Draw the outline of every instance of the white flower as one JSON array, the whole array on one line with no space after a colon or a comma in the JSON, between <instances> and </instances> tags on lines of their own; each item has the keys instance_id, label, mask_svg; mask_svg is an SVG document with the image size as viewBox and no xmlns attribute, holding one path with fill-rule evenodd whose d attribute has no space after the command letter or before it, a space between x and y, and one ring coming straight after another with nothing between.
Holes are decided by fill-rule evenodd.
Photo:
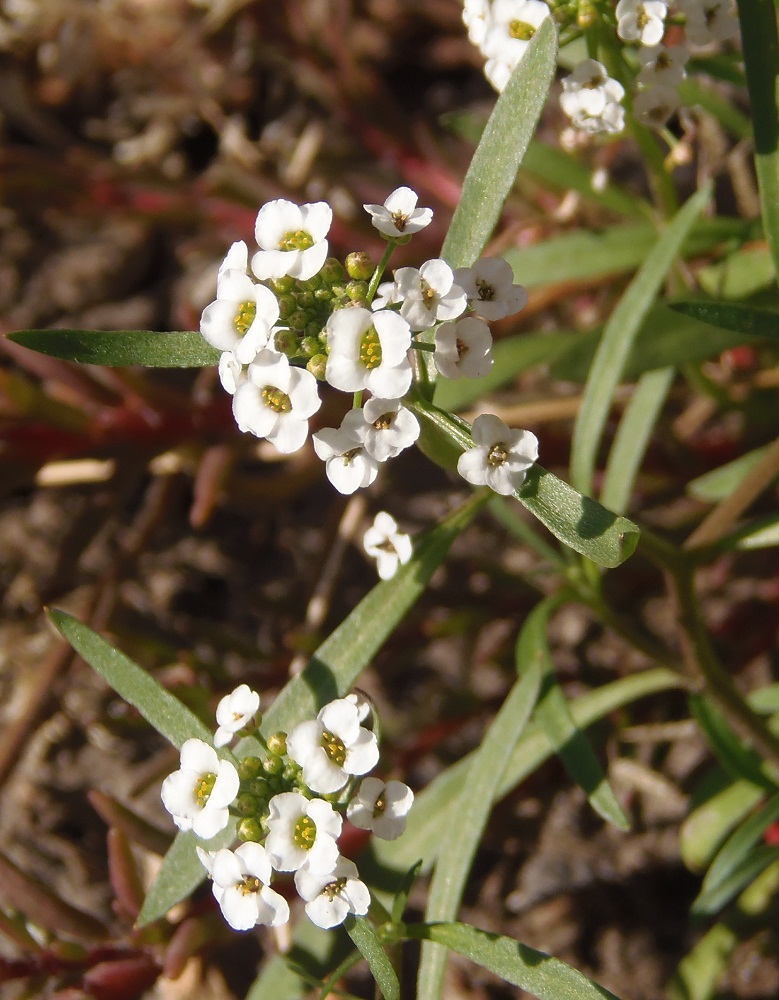
<instances>
[{"instance_id":1,"label":"white flower","mask_svg":"<svg viewBox=\"0 0 779 1000\"><path fill-rule=\"evenodd\" d=\"M353 410L347 413L342 423L343 428L354 429L362 441L369 455L379 462L395 457L416 442L420 433L419 422L411 411L402 405L400 399L385 399L374 397L367 401L362 410Z\"/></svg>"},{"instance_id":2,"label":"white flower","mask_svg":"<svg viewBox=\"0 0 779 1000\"><path fill-rule=\"evenodd\" d=\"M497 91L502 92L514 70L524 55L532 38L545 18L550 16L549 6L539 0L493 0L488 16L484 35L479 47L488 60L484 70L486 77ZM481 29L476 27L477 36L481 34Z\"/></svg>"},{"instance_id":3,"label":"white flower","mask_svg":"<svg viewBox=\"0 0 779 1000\"><path fill-rule=\"evenodd\" d=\"M378 462L366 451L362 434L345 427L346 416L340 428L325 428L313 435L313 444L317 456L325 462L326 474L331 483L341 494L348 495L354 493L357 489L367 487L375 480L378 473ZM361 417L360 422L364 425Z\"/></svg>"},{"instance_id":4,"label":"white flower","mask_svg":"<svg viewBox=\"0 0 779 1000\"><path fill-rule=\"evenodd\" d=\"M494 321L519 312L527 303L527 293L523 286L514 284L514 273L509 263L504 258L480 258L471 267L457 268L454 273L454 280L465 291L469 306L478 316L487 321Z\"/></svg>"},{"instance_id":5,"label":"white flower","mask_svg":"<svg viewBox=\"0 0 779 1000\"><path fill-rule=\"evenodd\" d=\"M352 775L361 775L371 770L379 760L379 750L375 734L360 726L359 711L353 703L344 699L336 699L323 707L315 719L298 724L287 736L287 755L301 766L303 780L312 791L322 794L334 793L342 788Z\"/></svg>"},{"instance_id":6,"label":"white flower","mask_svg":"<svg viewBox=\"0 0 779 1000\"><path fill-rule=\"evenodd\" d=\"M617 32L619 37L624 41L636 41L645 46L655 46L661 42L665 31L664 21L667 14L667 4L662 0L619 0L615 11L618 21Z\"/></svg>"},{"instance_id":7,"label":"white flower","mask_svg":"<svg viewBox=\"0 0 779 1000\"><path fill-rule=\"evenodd\" d=\"M219 759L214 749L199 739L189 739L182 745L180 758L181 768L167 776L162 784L161 797L166 810L171 814L177 827L184 831L191 830L201 839L210 839L226 827L229 820L229 806L237 796L240 782L236 768L228 761Z\"/></svg>"},{"instance_id":8,"label":"white flower","mask_svg":"<svg viewBox=\"0 0 779 1000\"><path fill-rule=\"evenodd\" d=\"M380 283L371 304L372 311L376 311L384 309L393 304L399 301L395 280L391 280Z\"/></svg>"},{"instance_id":9,"label":"white flower","mask_svg":"<svg viewBox=\"0 0 779 1000\"><path fill-rule=\"evenodd\" d=\"M282 198L264 204L258 214L255 227L256 240L261 249L252 257L251 268L258 279L263 280L289 275L300 280L307 280L319 272L324 264L328 251L327 235L332 221L332 209L324 202L308 203L301 206Z\"/></svg>"},{"instance_id":10,"label":"white flower","mask_svg":"<svg viewBox=\"0 0 779 1000\"><path fill-rule=\"evenodd\" d=\"M200 332L209 344L223 351L233 351L247 336L259 349L268 343L271 327L279 320L279 309L276 297L269 288L255 283L241 270L231 268L221 272L218 279L216 300L207 305L202 314L200 325Z\"/></svg>"},{"instance_id":11,"label":"white flower","mask_svg":"<svg viewBox=\"0 0 779 1000\"><path fill-rule=\"evenodd\" d=\"M653 48L639 48L638 57L642 65L637 77L637 83L648 87L657 86L673 88L679 85L686 76L685 65L689 57L689 53L685 45L676 45L672 47L660 46Z\"/></svg>"},{"instance_id":12,"label":"white flower","mask_svg":"<svg viewBox=\"0 0 779 1000\"><path fill-rule=\"evenodd\" d=\"M672 88L658 86L643 90L635 95L633 110L637 120L655 129L662 129L674 113L679 109L680 101L677 92Z\"/></svg>"},{"instance_id":13,"label":"white flower","mask_svg":"<svg viewBox=\"0 0 779 1000\"><path fill-rule=\"evenodd\" d=\"M434 259L426 262L418 269L411 267L401 268L394 273L398 299L401 303L400 313L407 321L412 331L419 331L430 328L438 322L450 320L462 314L467 304L465 292L455 281L454 273L449 265L442 259Z\"/></svg>"},{"instance_id":14,"label":"white flower","mask_svg":"<svg viewBox=\"0 0 779 1000\"><path fill-rule=\"evenodd\" d=\"M233 413L240 429L271 441L279 451L285 454L297 451L305 442L308 432L308 420L321 406L315 377L304 369L292 367L285 355L267 349L260 352L249 366L248 377L237 386L233 399Z\"/></svg>"},{"instance_id":15,"label":"white flower","mask_svg":"<svg viewBox=\"0 0 779 1000\"><path fill-rule=\"evenodd\" d=\"M490 11L490 0L465 0L462 15L463 21L467 27L469 40L478 48L482 49L488 28Z\"/></svg>"},{"instance_id":16,"label":"white flower","mask_svg":"<svg viewBox=\"0 0 779 1000\"><path fill-rule=\"evenodd\" d=\"M571 119L576 128L591 134L620 132L624 126L624 108L619 103L624 95L624 89L619 82L609 77L605 67L596 60L586 59L579 63L571 74L562 80L563 92L560 97L560 103L563 110Z\"/></svg>"},{"instance_id":17,"label":"white flower","mask_svg":"<svg viewBox=\"0 0 779 1000\"><path fill-rule=\"evenodd\" d=\"M232 351L226 351L221 354L218 366L218 373L220 381L223 387L230 395L234 395L237 388L247 378L244 366L237 359Z\"/></svg>"},{"instance_id":18,"label":"white flower","mask_svg":"<svg viewBox=\"0 0 779 1000\"><path fill-rule=\"evenodd\" d=\"M214 739L215 746L220 747L229 743L233 736L248 724L259 709L260 695L245 684L241 684L229 694L225 696L219 701L216 711L216 718L218 725Z\"/></svg>"},{"instance_id":19,"label":"white flower","mask_svg":"<svg viewBox=\"0 0 779 1000\"><path fill-rule=\"evenodd\" d=\"M364 721L372 712L372 703L368 697L363 693L359 691L353 691L345 696L344 700L354 705L358 712L358 718L360 722Z\"/></svg>"},{"instance_id":20,"label":"white flower","mask_svg":"<svg viewBox=\"0 0 779 1000\"><path fill-rule=\"evenodd\" d=\"M432 221L433 213L430 208L416 208L418 195L410 188L404 186L398 188L390 194L383 205L367 204L362 206L371 216L372 225L386 237L393 238L411 235L426 227Z\"/></svg>"},{"instance_id":21,"label":"white flower","mask_svg":"<svg viewBox=\"0 0 779 1000\"><path fill-rule=\"evenodd\" d=\"M375 395L385 398L400 398L408 391L413 375L407 355L411 342L411 334L408 323L396 313L384 310L373 313L367 309L357 307L337 310L329 318L326 329L330 352L327 360L326 379L332 386L346 392L355 392L367 388Z\"/></svg>"},{"instance_id":22,"label":"white flower","mask_svg":"<svg viewBox=\"0 0 779 1000\"><path fill-rule=\"evenodd\" d=\"M284 792L272 797L269 803L268 833L265 845L273 867L280 871L294 871L304 865L314 873L328 873L332 871L338 857L337 839L341 832L342 820L329 803L322 799L309 799L297 792Z\"/></svg>"},{"instance_id":23,"label":"white flower","mask_svg":"<svg viewBox=\"0 0 779 1000\"><path fill-rule=\"evenodd\" d=\"M248 842L243 844L234 851L223 849L216 852L207 852L200 848L196 848L199 858L213 880L212 891L228 924L236 930L247 930L257 925L281 926L289 921L289 906L282 896L269 887L272 874L271 864L264 847L256 843Z\"/></svg>"},{"instance_id":24,"label":"white flower","mask_svg":"<svg viewBox=\"0 0 779 1000\"><path fill-rule=\"evenodd\" d=\"M523 430L512 430L499 418L492 414L480 414L474 421L472 427L472 437L476 447L465 452L458 460L457 472L473 485L486 485L500 495L510 495L521 487L526 477L527 470L538 460L538 442L534 433Z\"/></svg>"},{"instance_id":25,"label":"white flower","mask_svg":"<svg viewBox=\"0 0 779 1000\"><path fill-rule=\"evenodd\" d=\"M371 527L367 529L363 538L363 546L366 553L377 561L377 572L381 579L389 579L394 576L400 564L405 564L410 560L412 553L412 543L409 535L399 532L396 521L387 512L378 512Z\"/></svg>"},{"instance_id":26,"label":"white flower","mask_svg":"<svg viewBox=\"0 0 779 1000\"><path fill-rule=\"evenodd\" d=\"M678 0L678 5L682 13L686 16L685 38L691 45L702 46L715 42L723 42L734 38L738 33L739 25L731 4L726 0Z\"/></svg>"},{"instance_id":27,"label":"white flower","mask_svg":"<svg viewBox=\"0 0 779 1000\"><path fill-rule=\"evenodd\" d=\"M371 831L380 839L395 840L404 832L408 814L413 804L414 796L412 791L405 783L395 780L385 782L375 777L366 777L361 783L355 796L348 805L347 815L351 823L358 828Z\"/></svg>"},{"instance_id":28,"label":"white flower","mask_svg":"<svg viewBox=\"0 0 779 1000\"><path fill-rule=\"evenodd\" d=\"M225 270L236 269L245 273L248 271L248 247L244 241L237 241L232 244L229 249L218 270L218 274L220 277Z\"/></svg>"},{"instance_id":29,"label":"white flower","mask_svg":"<svg viewBox=\"0 0 779 1000\"><path fill-rule=\"evenodd\" d=\"M472 317L466 317L451 323L442 324L436 332L434 360L437 369L445 378L456 379L464 377L477 378L485 376L493 366L492 347L492 336L488 326L480 319Z\"/></svg>"},{"instance_id":30,"label":"white flower","mask_svg":"<svg viewBox=\"0 0 779 1000\"><path fill-rule=\"evenodd\" d=\"M364 883L358 879L359 872L355 864L346 858L340 857L331 873L318 875L307 869L299 869L295 874L295 885L300 896L306 901L305 910L312 922L323 929L328 929L341 924L348 914L365 915L370 905L370 893Z\"/></svg>"}]
</instances>

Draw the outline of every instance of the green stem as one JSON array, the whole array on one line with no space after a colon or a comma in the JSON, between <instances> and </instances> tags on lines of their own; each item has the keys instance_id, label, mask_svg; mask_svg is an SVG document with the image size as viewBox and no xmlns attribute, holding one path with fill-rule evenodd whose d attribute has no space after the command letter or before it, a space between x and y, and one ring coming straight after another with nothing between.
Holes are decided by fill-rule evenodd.
<instances>
[{"instance_id":1,"label":"green stem","mask_svg":"<svg viewBox=\"0 0 779 1000\"><path fill-rule=\"evenodd\" d=\"M428 352L435 352L435 344L431 344L418 341L413 341L410 347L414 350Z\"/></svg>"},{"instance_id":2,"label":"green stem","mask_svg":"<svg viewBox=\"0 0 779 1000\"><path fill-rule=\"evenodd\" d=\"M637 122L633 121L631 127L632 134L638 146L649 176L650 187L656 204L665 218L670 218L677 212L679 205L677 193L672 179L665 165L665 158L658 142L657 138L651 130Z\"/></svg>"},{"instance_id":3,"label":"green stem","mask_svg":"<svg viewBox=\"0 0 779 1000\"><path fill-rule=\"evenodd\" d=\"M738 0L738 11L741 28L742 44L755 140L755 158L765 234L769 244L776 272L779 276L779 39L777 31L777 14L773 0Z\"/></svg>"},{"instance_id":4,"label":"green stem","mask_svg":"<svg viewBox=\"0 0 779 1000\"><path fill-rule=\"evenodd\" d=\"M370 280L366 297L369 303L371 303L375 295L385 270L393 252L397 244L395 240L389 240L383 255Z\"/></svg>"}]
</instances>

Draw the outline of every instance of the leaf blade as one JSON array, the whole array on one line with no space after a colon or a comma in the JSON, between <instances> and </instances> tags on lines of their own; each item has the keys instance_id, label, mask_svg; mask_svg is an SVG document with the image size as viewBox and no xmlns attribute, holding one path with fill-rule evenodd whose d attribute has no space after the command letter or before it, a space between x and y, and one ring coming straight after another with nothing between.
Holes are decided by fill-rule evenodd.
<instances>
[{"instance_id":1,"label":"leaf blade","mask_svg":"<svg viewBox=\"0 0 779 1000\"><path fill-rule=\"evenodd\" d=\"M400 985L394 969L370 922L361 917L355 917L353 921L346 922L345 928L352 941L365 959L382 994L386 1000L400 1000Z\"/></svg>"},{"instance_id":2,"label":"leaf blade","mask_svg":"<svg viewBox=\"0 0 779 1000\"><path fill-rule=\"evenodd\" d=\"M49 356L80 363L113 366L139 365L169 368L204 367L218 364L220 353L206 342L199 332L191 331L156 332L145 330L132 330L116 331L43 329L18 331L7 336L13 342Z\"/></svg>"}]
</instances>

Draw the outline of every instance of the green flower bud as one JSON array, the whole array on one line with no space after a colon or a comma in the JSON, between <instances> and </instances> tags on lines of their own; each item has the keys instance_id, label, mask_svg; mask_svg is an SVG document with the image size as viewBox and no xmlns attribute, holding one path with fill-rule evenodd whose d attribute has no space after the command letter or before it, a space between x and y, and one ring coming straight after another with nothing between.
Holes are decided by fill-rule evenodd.
<instances>
[{"instance_id":1,"label":"green flower bud","mask_svg":"<svg viewBox=\"0 0 779 1000\"><path fill-rule=\"evenodd\" d=\"M327 355L320 353L311 356L306 364L306 368L318 381L324 381L327 362Z\"/></svg>"},{"instance_id":2,"label":"green flower bud","mask_svg":"<svg viewBox=\"0 0 779 1000\"><path fill-rule=\"evenodd\" d=\"M271 279L269 285L272 291L278 295L290 292L295 288L296 282L294 278L288 275L277 278Z\"/></svg>"},{"instance_id":3,"label":"green flower bud","mask_svg":"<svg viewBox=\"0 0 779 1000\"><path fill-rule=\"evenodd\" d=\"M298 307L302 310L308 310L315 305L315 300L312 292L305 291L300 293L297 298Z\"/></svg>"},{"instance_id":4,"label":"green flower bud","mask_svg":"<svg viewBox=\"0 0 779 1000\"><path fill-rule=\"evenodd\" d=\"M290 357L296 357L299 353L299 338L293 329L281 329L276 331L274 338L275 347L277 351Z\"/></svg>"},{"instance_id":5,"label":"green flower bud","mask_svg":"<svg viewBox=\"0 0 779 1000\"><path fill-rule=\"evenodd\" d=\"M281 757L287 753L287 733L280 731L270 735L267 739L267 745L269 752L276 756Z\"/></svg>"},{"instance_id":6,"label":"green flower bud","mask_svg":"<svg viewBox=\"0 0 779 1000\"><path fill-rule=\"evenodd\" d=\"M293 313L296 308L296 301L295 297L289 294L278 296L278 302L280 314L280 318L283 320L288 318Z\"/></svg>"},{"instance_id":7,"label":"green flower bud","mask_svg":"<svg viewBox=\"0 0 779 1000\"><path fill-rule=\"evenodd\" d=\"M346 258L345 262L346 270L350 278L360 281L368 281L371 277L375 269L375 265L368 254L363 251L357 251L349 254Z\"/></svg>"},{"instance_id":8,"label":"green flower bud","mask_svg":"<svg viewBox=\"0 0 779 1000\"><path fill-rule=\"evenodd\" d=\"M337 258L328 257L319 274L325 285L332 285L343 280L345 272L343 266Z\"/></svg>"},{"instance_id":9,"label":"green flower bud","mask_svg":"<svg viewBox=\"0 0 779 1000\"><path fill-rule=\"evenodd\" d=\"M320 303L329 302L333 297L333 293L331 289L327 287L315 290L314 294L315 302Z\"/></svg>"},{"instance_id":10,"label":"green flower bud","mask_svg":"<svg viewBox=\"0 0 779 1000\"><path fill-rule=\"evenodd\" d=\"M254 796L246 792L241 792L235 800L235 807L239 814L245 817L254 815L258 809L259 803L258 799Z\"/></svg>"},{"instance_id":11,"label":"green flower bud","mask_svg":"<svg viewBox=\"0 0 779 1000\"><path fill-rule=\"evenodd\" d=\"M363 300L367 297L368 286L367 282L363 280L353 280L348 283L346 287L346 293L349 299L354 302L358 300Z\"/></svg>"},{"instance_id":12,"label":"green flower bud","mask_svg":"<svg viewBox=\"0 0 779 1000\"><path fill-rule=\"evenodd\" d=\"M265 832L260 822L255 817L246 817L240 821L237 827L237 834L238 838L244 841L258 842L263 840L265 836Z\"/></svg>"},{"instance_id":13,"label":"green flower bud","mask_svg":"<svg viewBox=\"0 0 779 1000\"><path fill-rule=\"evenodd\" d=\"M265 773L271 776L281 775L284 765L282 758L274 755L264 759L262 763L262 766Z\"/></svg>"},{"instance_id":14,"label":"green flower bud","mask_svg":"<svg viewBox=\"0 0 779 1000\"><path fill-rule=\"evenodd\" d=\"M259 775L262 770L262 761L257 756L247 756L238 761L237 768L240 781L249 781Z\"/></svg>"},{"instance_id":15,"label":"green flower bud","mask_svg":"<svg viewBox=\"0 0 779 1000\"><path fill-rule=\"evenodd\" d=\"M303 338L300 343L300 352L303 357L310 357L320 352L321 346L317 337L308 336Z\"/></svg>"},{"instance_id":16,"label":"green flower bud","mask_svg":"<svg viewBox=\"0 0 779 1000\"><path fill-rule=\"evenodd\" d=\"M270 787L267 779L263 777L257 777L250 781L246 787L246 791L260 801L267 801L270 796Z\"/></svg>"}]
</instances>

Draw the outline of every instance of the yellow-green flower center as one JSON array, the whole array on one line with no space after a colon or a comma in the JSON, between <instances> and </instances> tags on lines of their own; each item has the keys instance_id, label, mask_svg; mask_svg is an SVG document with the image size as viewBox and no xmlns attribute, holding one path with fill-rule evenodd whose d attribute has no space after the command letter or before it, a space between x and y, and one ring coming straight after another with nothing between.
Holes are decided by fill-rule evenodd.
<instances>
[{"instance_id":1,"label":"yellow-green flower center","mask_svg":"<svg viewBox=\"0 0 779 1000\"><path fill-rule=\"evenodd\" d=\"M309 233L303 230L286 232L278 244L278 249L285 251L296 250L303 251L313 246L315 242Z\"/></svg>"},{"instance_id":2,"label":"yellow-green flower center","mask_svg":"<svg viewBox=\"0 0 779 1000\"><path fill-rule=\"evenodd\" d=\"M332 881L324 886L320 893L324 895L332 902L335 897L341 894L347 883L347 879L343 878Z\"/></svg>"},{"instance_id":3,"label":"yellow-green flower center","mask_svg":"<svg viewBox=\"0 0 779 1000\"><path fill-rule=\"evenodd\" d=\"M194 787L194 795L197 802L200 807L204 807L210 796L216 782L216 773L206 773L199 776Z\"/></svg>"},{"instance_id":4,"label":"yellow-green flower center","mask_svg":"<svg viewBox=\"0 0 779 1000\"><path fill-rule=\"evenodd\" d=\"M262 884L258 878L247 875L243 877L241 882L236 884L236 888L244 895L254 894L260 891L262 887Z\"/></svg>"},{"instance_id":5,"label":"yellow-green flower center","mask_svg":"<svg viewBox=\"0 0 779 1000\"><path fill-rule=\"evenodd\" d=\"M236 333L242 336L246 333L253 323L256 316L257 308L256 302L247 300L240 303L234 316L233 323Z\"/></svg>"},{"instance_id":6,"label":"yellow-green flower center","mask_svg":"<svg viewBox=\"0 0 779 1000\"><path fill-rule=\"evenodd\" d=\"M360 341L358 358L362 366L368 370L372 370L376 368L381 364L382 358L382 350L380 342L379 335L374 326L371 326L362 336Z\"/></svg>"},{"instance_id":7,"label":"yellow-green flower center","mask_svg":"<svg viewBox=\"0 0 779 1000\"><path fill-rule=\"evenodd\" d=\"M322 746L329 760L340 767L344 764L346 757L346 749L342 740L334 734L325 730L322 735Z\"/></svg>"},{"instance_id":8,"label":"yellow-green flower center","mask_svg":"<svg viewBox=\"0 0 779 1000\"><path fill-rule=\"evenodd\" d=\"M532 25L526 22L519 20L513 20L509 25L509 34L511 38L524 41L528 41L532 39L536 32L536 28Z\"/></svg>"},{"instance_id":9,"label":"yellow-green flower center","mask_svg":"<svg viewBox=\"0 0 779 1000\"><path fill-rule=\"evenodd\" d=\"M304 850L309 850L313 847L316 837L316 825L310 817L306 816L302 816L296 823L293 832L293 838L295 845Z\"/></svg>"},{"instance_id":10,"label":"yellow-green flower center","mask_svg":"<svg viewBox=\"0 0 779 1000\"><path fill-rule=\"evenodd\" d=\"M400 211L398 211L391 214L391 218L394 225L399 232L404 232L408 220L408 216Z\"/></svg>"},{"instance_id":11,"label":"yellow-green flower center","mask_svg":"<svg viewBox=\"0 0 779 1000\"><path fill-rule=\"evenodd\" d=\"M358 446L343 453L342 457L344 465L348 465L362 450L362 446Z\"/></svg>"},{"instance_id":12,"label":"yellow-green flower center","mask_svg":"<svg viewBox=\"0 0 779 1000\"><path fill-rule=\"evenodd\" d=\"M274 386L268 385L263 388L261 392L261 398L265 406L279 414L284 413L289 413L292 409L292 404L289 396L281 390Z\"/></svg>"},{"instance_id":13,"label":"yellow-green flower center","mask_svg":"<svg viewBox=\"0 0 779 1000\"><path fill-rule=\"evenodd\" d=\"M436 293L435 289L428 284L423 278L420 283L421 287L421 292L424 305L429 309L433 308L435 304Z\"/></svg>"},{"instance_id":14,"label":"yellow-green flower center","mask_svg":"<svg viewBox=\"0 0 779 1000\"><path fill-rule=\"evenodd\" d=\"M508 450L503 442L497 442L490 447L487 456L487 461L491 466L496 467L505 463L508 458Z\"/></svg>"},{"instance_id":15,"label":"yellow-green flower center","mask_svg":"<svg viewBox=\"0 0 779 1000\"><path fill-rule=\"evenodd\" d=\"M373 423L374 428L378 430L388 430L392 425L394 414L393 412L388 412L377 418Z\"/></svg>"}]
</instances>

